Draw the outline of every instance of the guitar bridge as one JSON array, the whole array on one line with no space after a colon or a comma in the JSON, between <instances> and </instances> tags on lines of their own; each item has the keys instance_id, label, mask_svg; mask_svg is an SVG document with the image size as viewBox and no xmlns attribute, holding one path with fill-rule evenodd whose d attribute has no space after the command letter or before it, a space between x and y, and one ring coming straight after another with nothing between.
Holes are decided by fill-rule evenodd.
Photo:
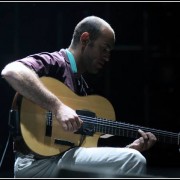
<instances>
[{"instance_id":1,"label":"guitar bridge","mask_svg":"<svg viewBox=\"0 0 180 180\"><path fill-rule=\"evenodd\" d=\"M54 139L54 143L60 145L71 146L71 147L75 145L75 144L65 140L59 139Z\"/></svg>"}]
</instances>

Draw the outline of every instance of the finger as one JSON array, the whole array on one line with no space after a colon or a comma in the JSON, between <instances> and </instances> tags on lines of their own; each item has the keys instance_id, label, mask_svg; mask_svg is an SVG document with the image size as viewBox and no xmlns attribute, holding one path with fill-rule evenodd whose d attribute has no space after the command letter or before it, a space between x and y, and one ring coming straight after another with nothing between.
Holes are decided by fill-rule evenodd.
<instances>
[{"instance_id":1,"label":"finger","mask_svg":"<svg viewBox=\"0 0 180 180\"><path fill-rule=\"evenodd\" d=\"M76 118L71 120L72 127L73 129L71 130L76 131L81 127L82 123L82 120L78 117L74 117Z\"/></svg>"},{"instance_id":2,"label":"finger","mask_svg":"<svg viewBox=\"0 0 180 180\"><path fill-rule=\"evenodd\" d=\"M148 132L146 133L149 139L157 140L156 136L152 133L150 132Z\"/></svg>"},{"instance_id":3,"label":"finger","mask_svg":"<svg viewBox=\"0 0 180 180\"><path fill-rule=\"evenodd\" d=\"M143 145L144 143L144 138L142 137L140 137L139 140L140 145Z\"/></svg>"},{"instance_id":4,"label":"finger","mask_svg":"<svg viewBox=\"0 0 180 180\"><path fill-rule=\"evenodd\" d=\"M73 120L70 120L66 121L66 123L68 132L69 131L73 131L74 128L71 122Z\"/></svg>"},{"instance_id":5,"label":"finger","mask_svg":"<svg viewBox=\"0 0 180 180\"><path fill-rule=\"evenodd\" d=\"M77 123L77 127L80 128L82 126L83 122L78 116L76 123Z\"/></svg>"},{"instance_id":6,"label":"finger","mask_svg":"<svg viewBox=\"0 0 180 180\"><path fill-rule=\"evenodd\" d=\"M145 141L148 141L149 137L148 136L145 132L140 129L138 129L138 131Z\"/></svg>"},{"instance_id":7,"label":"finger","mask_svg":"<svg viewBox=\"0 0 180 180\"><path fill-rule=\"evenodd\" d=\"M66 123L64 123L66 122L62 123L62 127L66 132L68 129L68 127Z\"/></svg>"},{"instance_id":8,"label":"finger","mask_svg":"<svg viewBox=\"0 0 180 180\"><path fill-rule=\"evenodd\" d=\"M154 144L157 140L156 136L150 132L147 132L147 135L149 139L149 143L150 142Z\"/></svg>"}]
</instances>

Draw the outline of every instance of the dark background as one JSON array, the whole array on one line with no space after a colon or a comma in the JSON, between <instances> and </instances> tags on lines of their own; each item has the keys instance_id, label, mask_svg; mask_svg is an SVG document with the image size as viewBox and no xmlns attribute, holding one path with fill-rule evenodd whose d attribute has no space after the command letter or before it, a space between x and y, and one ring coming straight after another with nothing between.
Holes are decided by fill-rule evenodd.
<instances>
[{"instance_id":1,"label":"dark background","mask_svg":"<svg viewBox=\"0 0 180 180\"><path fill-rule=\"evenodd\" d=\"M98 94L106 97L113 104L117 120L147 127L170 131L178 133L180 128L180 112L179 87L180 73L179 69L180 65L180 34L179 24L180 12L180 3L176 2L90 2L26 2L0 2L0 69L2 70L7 63L34 53L45 51L52 52L69 46L75 25L83 18L88 15L96 15L101 17L108 21L114 29L116 33L116 43L115 48L112 52L110 62L103 72L99 73L95 79L93 76L87 76L87 80L96 92ZM179 176L175 170L180 167L180 160L177 145L162 144L158 142L150 151L143 153L147 157L149 169L153 169L152 173L162 176ZM0 82L1 95L0 111L1 109L0 118L1 122L0 131L0 154L2 159L8 136L8 115L14 95L14 91L1 77ZM10 139L0 171L1 175L8 170L8 173L3 176L12 176L14 157L12 151L12 140ZM132 141L124 137L115 137L106 143L111 145L115 144L123 146ZM161 170L161 168L168 168L168 170Z\"/></svg>"}]
</instances>

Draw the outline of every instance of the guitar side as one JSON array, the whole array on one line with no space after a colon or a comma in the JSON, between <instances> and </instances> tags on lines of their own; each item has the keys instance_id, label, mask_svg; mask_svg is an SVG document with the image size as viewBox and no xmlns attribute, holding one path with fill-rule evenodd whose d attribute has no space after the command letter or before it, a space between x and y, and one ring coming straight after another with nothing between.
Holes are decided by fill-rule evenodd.
<instances>
[{"instance_id":1,"label":"guitar side","mask_svg":"<svg viewBox=\"0 0 180 180\"><path fill-rule=\"evenodd\" d=\"M82 138L82 135L64 131L61 126L56 119L54 115L51 116L48 111L44 109L33 103L25 98L22 99L20 114L20 125L21 133L27 146L34 152L41 155L45 156L49 156L56 155L65 151L69 149L71 146L60 144L55 144L55 139L66 141L72 143L76 146L79 146ZM42 77L41 80L44 85L53 93L65 104L75 110L85 110L90 111L95 113L97 117L110 119L114 121L115 119L115 114L114 109L110 102L105 98L97 95L81 96L77 95L61 82L53 78L47 77ZM93 136L86 136L81 146L88 147L96 147L99 138L101 134L96 132ZM52 122L52 131L50 136L46 136L47 126L47 122L50 123Z\"/></svg>"}]
</instances>

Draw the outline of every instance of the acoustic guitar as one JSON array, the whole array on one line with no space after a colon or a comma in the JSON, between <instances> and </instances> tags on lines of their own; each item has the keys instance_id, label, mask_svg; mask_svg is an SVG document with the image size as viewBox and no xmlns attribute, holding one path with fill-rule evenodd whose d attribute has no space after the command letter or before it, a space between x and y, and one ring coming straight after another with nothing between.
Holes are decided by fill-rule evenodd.
<instances>
[{"instance_id":1,"label":"acoustic guitar","mask_svg":"<svg viewBox=\"0 0 180 180\"><path fill-rule=\"evenodd\" d=\"M133 138L137 138L139 136L138 129L141 129L147 132L151 132L155 134L158 141L165 143L175 144L179 145L180 138L180 134L141 126L122 122L118 121L115 121L115 114L114 109L110 102L105 98L99 95L79 96L77 95L61 82L53 78L47 77L42 77L41 80L46 87L52 92L65 104L69 106L74 109L83 121L83 125L78 132L70 132L64 131L54 115L49 111L40 107L24 97L22 99L20 109L20 130L23 138L28 147L34 152L42 156L50 156L59 154L73 147L79 146L86 147L96 147L99 137L104 134L108 134Z\"/></svg>"}]
</instances>

